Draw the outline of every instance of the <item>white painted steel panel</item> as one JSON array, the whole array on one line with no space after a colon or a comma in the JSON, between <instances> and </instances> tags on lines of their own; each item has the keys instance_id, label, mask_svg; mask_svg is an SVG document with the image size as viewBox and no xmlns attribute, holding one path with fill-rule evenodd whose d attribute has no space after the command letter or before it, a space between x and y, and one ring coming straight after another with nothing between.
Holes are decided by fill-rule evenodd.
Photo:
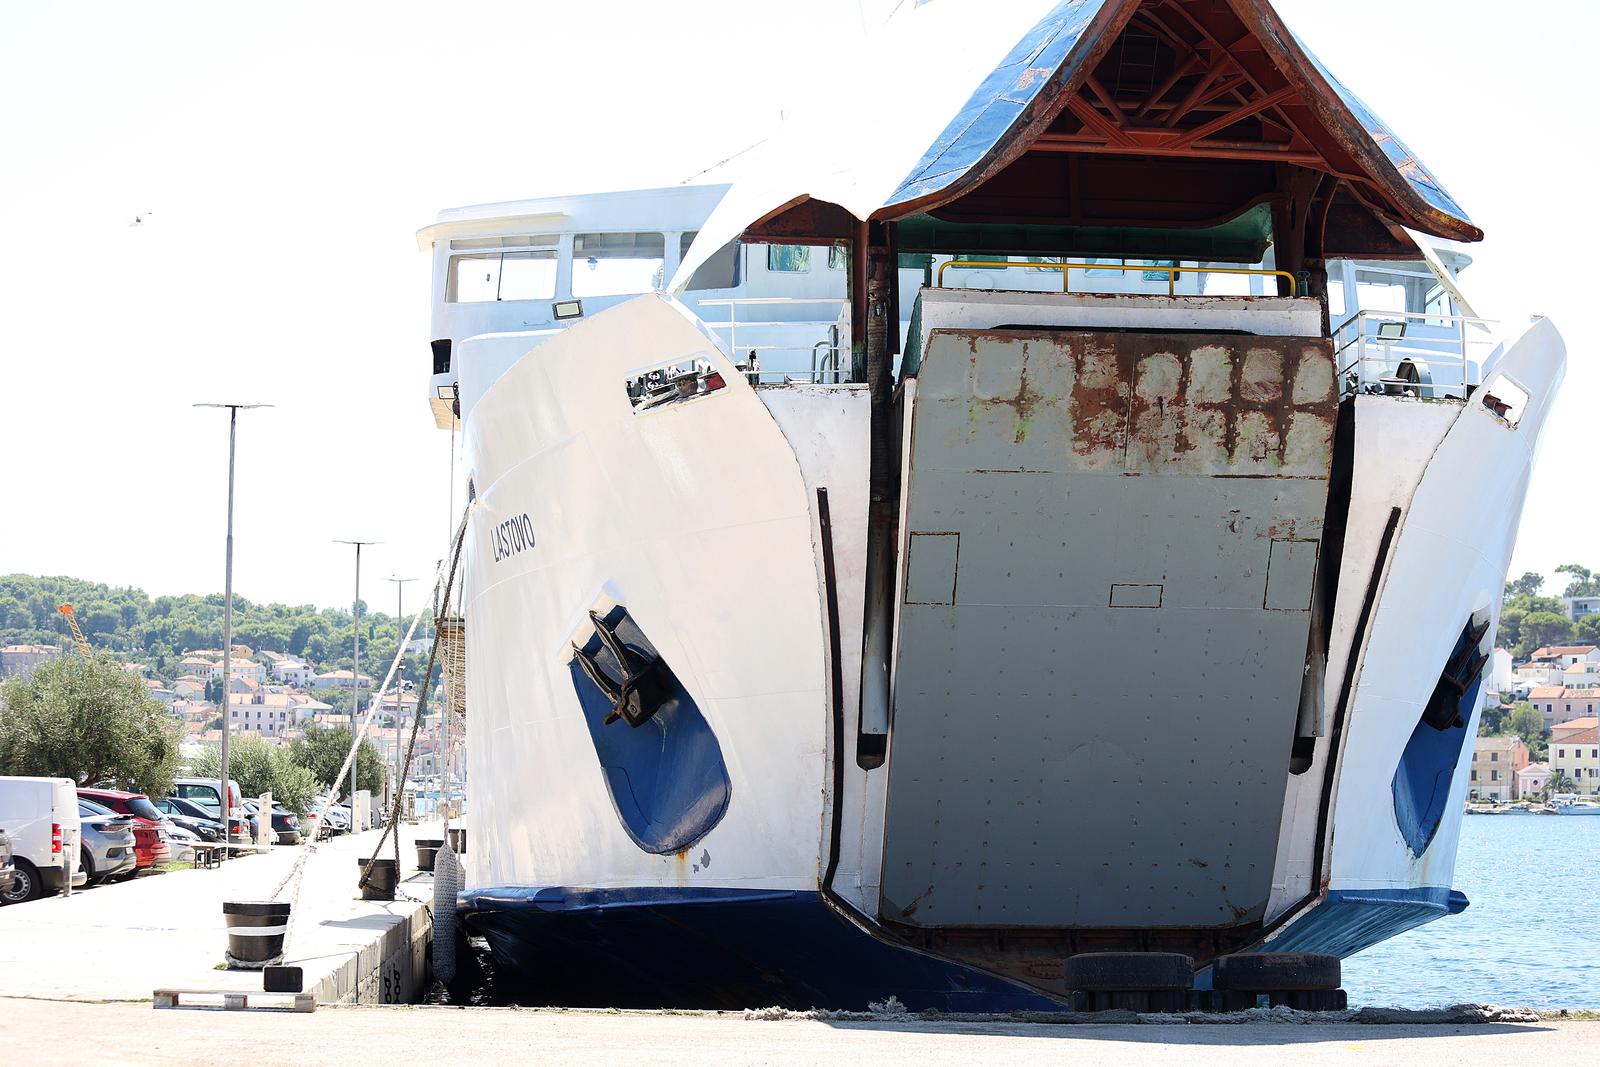
<instances>
[{"instance_id":1,"label":"white painted steel panel","mask_svg":"<svg viewBox=\"0 0 1600 1067\"><path fill-rule=\"evenodd\" d=\"M827 713L824 644L810 505L795 454L762 402L689 315L671 299L649 294L586 321L535 349L490 387L466 424L466 449L476 495L468 528L464 588L468 641L469 766L474 795L468 818L474 844L470 886L687 886L798 888L816 885L825 773ZM569 639L591 606L607 595L624 604L694 698L717 736L733 786L726 816L686 854L649 855L631 840L614 811L566 665ZM719 392L654 410L634 412L624 382L642 367L691 356L713 362L727 383ZM490 530L526 513L535 532L535 546L496 561Z\"/></svg>"}]
</instances>

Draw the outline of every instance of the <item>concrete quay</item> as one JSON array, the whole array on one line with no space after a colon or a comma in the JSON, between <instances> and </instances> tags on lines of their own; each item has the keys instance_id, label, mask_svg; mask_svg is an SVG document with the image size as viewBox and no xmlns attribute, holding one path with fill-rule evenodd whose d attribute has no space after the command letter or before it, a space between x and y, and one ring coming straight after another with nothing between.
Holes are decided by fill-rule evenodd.
<instances>
[{"instance_id":1,"label":"concrete quay","mask_svg":"<svg viewBox=\"0 0 1600 1067\"><path fill-rule=\"evenodd\" d=\"M1587 1062L1600 1032L1594 1021L1464 1025L1365 1025L1354 1023L1303 1023L1056 1025L1029 1023L904 1020L830 1021L793 1018L770 1022L733 1014L574 1011L431 1007L339 1007L302 1015L256 1012L162 1011L131 1005L0 1000L7 1064L52 1066L61 1063L64 1035L94 1034L94 1059L99 1063L316 1065L324 1067L449 1063L455 1065L523 1063L610 1066L620 1063L705 1066L873 1063L874 1067L964 1067L971 1064L1134 1064L1237 1067L1272 1064L1400 1064L1417 1067L1475 1062L1542 1064Z\"/></svg>"},{"instance_id":2,"label":"concrete quay","mask_svg":"<svg viewBox=\"0 0 1600 1067\"><path fill-rule=\"evenodd\" d=\"M265 899L279 885L308 846L274 847L270 853L237 857L215 869L183 870L0 908L0 997L76 1001L149 1001L156 988L260 992L261 972L219 969L227 943L222 902ZM304 968L304 987L321 1004L407 1003L417 998L427 977L426 957L431 931L432 877L415 873L415 838L443 836L438 824L401 827L401 882L394 902L361 901L357 888L359 859L370 855L382 832L374 830L324 841L308 856L296 899L284 963ZM291 900L292 882L280 899ZM393 856L392 840L382 854Z\"/></svg>"}]
</instances>

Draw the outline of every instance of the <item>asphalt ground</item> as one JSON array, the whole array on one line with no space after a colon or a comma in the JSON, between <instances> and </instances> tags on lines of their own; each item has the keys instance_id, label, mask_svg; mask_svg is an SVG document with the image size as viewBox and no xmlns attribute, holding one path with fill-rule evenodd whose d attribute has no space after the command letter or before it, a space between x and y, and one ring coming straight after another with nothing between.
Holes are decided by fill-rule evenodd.
<instances>
[{"instance_id":1,"label":"asphalt ground","mask_svg":"<svg viewBox=\"0 0 1600 1067\"><path fill-rule=\"evenodd\" d=\"M693 1065L751 1064L908 1065L1146 1064L1245 1067L1257 1064L1402 1064L1406 1067L1484 1063L1544 1064L1589 1062L1600 1043L1600 1023L1579 1021L1422 1025L1262 1022L1216 1025L1142 1023L1073 1025L1003 1022L928 1021L915 1017L858 1021L752 1018L742 1014L673 1014L450 1007L320 1008L313 1014L152 1008L147 1004L0 999L0 1031L6 1064L58 1066L88 1054L96 1064L360 1065L448 1064Z\"/></svg>"},{"instance_id":2,"label":"asphalt ground","mask_svg":"<svg viewBox=\"0 0 1600 1067\"><path fill-rule=\"evenodd\" d=\"M222 902L264 900L293 872L308 846L274 846L267 854L242 856L209 870L179 870L0 908L0 996L99 1001L142 999L148 1002L155 987L261 990L260 972L221 970L227 939ZM325 841L306 860L297 893L291 882L280 899L293 899L295 913L284 962L302 966L308 989L381 938L385 931L431 902L431 883L402 882L395 902L358 900L359 861L376 847L382 831L374 830ZM437 824L402 827L402 877L415 875L415 837L438 837ZM4 1040L7 1020L0 1015L0 1041ZM392 841L382 853L393 856Z\"/></svg>"}]
</instances>

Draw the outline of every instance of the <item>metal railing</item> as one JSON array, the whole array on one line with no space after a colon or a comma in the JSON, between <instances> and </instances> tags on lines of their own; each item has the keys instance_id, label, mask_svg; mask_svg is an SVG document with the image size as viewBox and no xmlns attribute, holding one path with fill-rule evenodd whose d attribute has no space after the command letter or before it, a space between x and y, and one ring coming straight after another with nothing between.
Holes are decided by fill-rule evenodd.
<instances>
[{"instance_id":1,"label":"metal railing","mask_svg":"<svg viewBox=\"0 0 1600 1067\"><path fill-rule=\"evenodd\" d=\"M943 287L944 272L949 269L1005 269L1020 267L1036 270L1056 270L1061 272L1063 293L1070 293L1069 280L1072 270L1093 270L1155 272L1166 272L1169 296L1176 296L1176 282L1178 275L1185 273L1223 274L1282 278L1288 280L1290 297L1298 296L1298 282L1291 272L1269 269L1117 264L1091 263L1064 263L960 260L950 260L940 265L936 278L936 286Z\"/></svg>"},{"instance_id":2,"label":"metal railing","mask_svg":"<svg viewBox=\"0 0 1600 1067\"><path fill-rule=\"evenodd\" d=\"M828 305L841 308L849 301L845 298L747 297L701 300L696 302L699 307L728 307L729 319L725 321L702 320L710 329L727 329L729 350L753 384L769 381L783 382L801 380L799 368L767 371L760 368L761 353L794 353L797 365L809 360L809 382L838 384L845 379L837 320L793 320L739 321L738 314L740 307L786 305ZM739 327L747 329L825 328L828 336L809 345L758 344L741 346L736 338ZM739 362L747 353L753 354L758 362L753 370Z\"/></svg>"},{"instance_id":3,"label":"metal railing","mask_svg":"<svg viewBox=\"0 0 1600 1067\"><path fill-rule=\"evenodd\" d=\"M1482 380L1483 367L1499 342L1495 321L1472 317L1412 312L1361 310L1348 318L1332 331L1342 396L1364 393L1435 399L1466 399L1467 391Z\"/></svg>"}]
</instances>

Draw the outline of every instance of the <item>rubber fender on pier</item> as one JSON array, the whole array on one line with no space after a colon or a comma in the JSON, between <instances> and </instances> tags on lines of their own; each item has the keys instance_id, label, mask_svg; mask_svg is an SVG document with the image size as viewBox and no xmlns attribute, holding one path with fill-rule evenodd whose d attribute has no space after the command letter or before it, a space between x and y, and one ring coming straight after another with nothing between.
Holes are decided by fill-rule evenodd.
<instances>
[{"instance_id":1,"label":"rubber fender on pier","mask_svg":"<svg viewBox=\"0 0 1600 1067\"><path fill-rule=\"evenodd\" d=\"M1213 985L1215 989L1266 992L1339 989L1342 978L1340 957L1322 953L1270 953L1241 953L1219 957L1213 964Z\"/></svg>"},{"instance_id":2,"label":"rubber fender on pier","mask_svg":"<svg viewBox=\"0 0 1600 1067\"><path fill-rule=\"evenodd\" d=\"M1159 952L1100 952L1078 954L1067 958L1064 967L1065 986L1071 990L1106 991L1187 990L1192 985L1194 969L1192 958L1184 954Z\"/></svg>"}]
</instances>

